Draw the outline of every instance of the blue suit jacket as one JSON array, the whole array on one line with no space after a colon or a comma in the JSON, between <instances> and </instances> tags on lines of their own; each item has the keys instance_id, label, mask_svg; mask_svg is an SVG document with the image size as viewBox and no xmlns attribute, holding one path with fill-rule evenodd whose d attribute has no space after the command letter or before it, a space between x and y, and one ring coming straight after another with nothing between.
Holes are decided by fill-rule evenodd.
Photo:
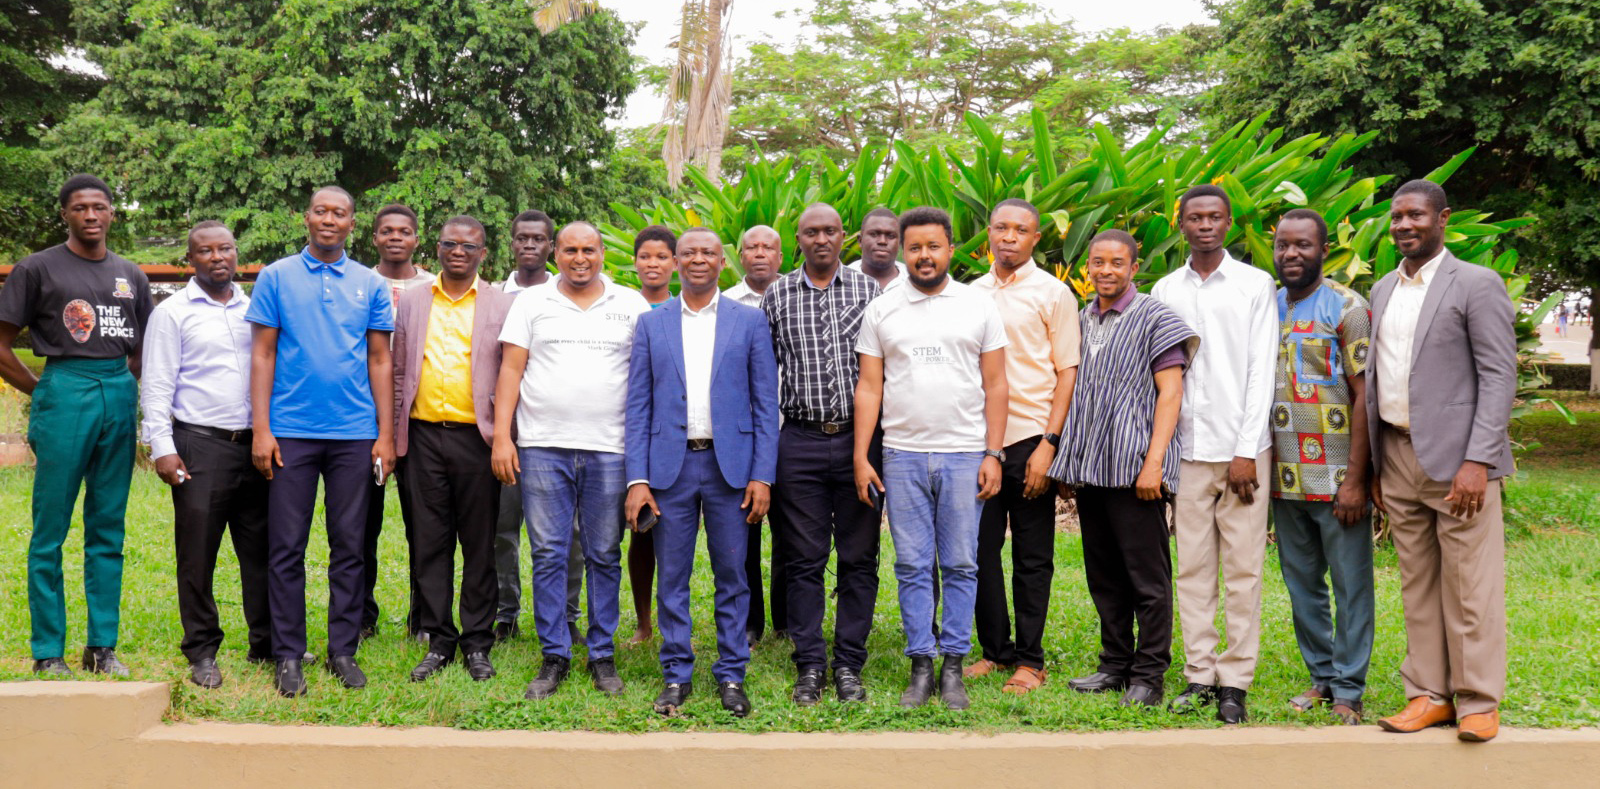
<instances>
[{"instance_id":1,"label":"blue suit jacket","mask_svg":"<svg viewBox=\"0 0 1600 789\"><path fill-rule=\"evenodd\" d=\"M752 480L770 483L775 480L779 421L777 405L777 368L768 323L762 311L719 296L716 319L710 397L713 446L719 469L728 485L742 489ZM625 425L625 471L627 481L647 480L651 488L666 489L676 481L687 449L687 413L681 298L674 297L659 308L640 316L633 336Z\"/></svg>"}]
</instances>

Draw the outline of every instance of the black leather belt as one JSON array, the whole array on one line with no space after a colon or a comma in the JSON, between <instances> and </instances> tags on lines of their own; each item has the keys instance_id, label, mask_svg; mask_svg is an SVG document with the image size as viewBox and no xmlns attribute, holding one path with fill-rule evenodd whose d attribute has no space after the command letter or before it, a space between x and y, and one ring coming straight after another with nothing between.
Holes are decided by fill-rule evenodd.
<instances>
[{"instance_id":1,"label":"black leather belt","mask_svg":"<svg viewBox=\"0 0 1600 789\"><path fill-rule=\"evenodd\" d=\"M687 439L687 449L691 451L702 451L712 448L713 444L713 439Z\"/></svg>"},{"instance_id":2,"label":"black leather belt","mask_svg":"<svg viewBox=\"0 0 1600 789\"><path fill-rule=\"evenodd\" d=\"M248 443L252 441L253 433L252 429L231 430L188 423L174 419L173 424L174 428L234 443Z\"/></svg>"},{"instance_id":3,"label":"black leather belt","mask_svg":"<svg viewBox=\"0 0 1600 789\"><path fill-rule=\"evenodd\" d=\"M472 423L455 422L447 421L432 421L428 420L414 419L414 421L429 425L446 429L477 428L476 424Z\"/></svg>"},{"instance_id":4,"label":"black leather belt","mask_svg":"<svg viewBox=\"0 0 1600 789\"><path fill-rule=\"evenodd\" d=\"M786 419L785 423L815 430L828 435L836 434L853 430L853 424L848 422L830 422L796 419Z\"/></svg>"}]
</instances>

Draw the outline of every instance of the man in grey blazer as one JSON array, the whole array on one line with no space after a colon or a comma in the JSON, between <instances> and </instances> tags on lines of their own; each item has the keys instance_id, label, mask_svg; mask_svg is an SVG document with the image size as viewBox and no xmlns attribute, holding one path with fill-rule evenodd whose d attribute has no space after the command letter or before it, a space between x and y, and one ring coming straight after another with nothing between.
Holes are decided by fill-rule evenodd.
<instances>
[{"instance_id":1,"label":"man in grey blazer","mask_svg":"<svg viewBox=\"0 0 1600 789\"><path fill-rule=\"evenodd\" d=\"M1442 244L1450 212L1442 187L1419 179L1402 185L1391 202L1391 235L1404 260L1399 268L1382 278L1371 291L1374 358L1367 407L1373 466L1373 499L1388 516L1401 570L1408 648L1401 670L1409 703L1403 711L1379 722L1386 730L1405 733L1457 721L1461 740L1485 743L1498 733L1498 705L1504 694L1506 671L1504 548L1501 481L1514 467L1507 429L1518 376L1512 304L1497 273L1456 259Z\"/></svg>"},{"instance_id":2,"label":"man in grey blazer","mask_svg":"<svg viewBox=\"0 0 1600 789\"><path fill-rule=\"evenodd\" d=\"M438 244L440 275L430 287L410 289L398 299L393 348L397 455L409 458L400 488L411 504L414 586L418 595L420 628L428 637L428 652L409 677L422 682L453 663L458 647L470 676L480 682L496 675L488 654L494 642L493 625L498 595L494 556L499 487L490 465L494 410L491 402L501 363L500 333L514 297L480 279L477 271L486 251L484 227L475 218L459 215L444 224ZM463 560L459 631L453 617L456 543L460 543Z\"/></svg>"}]
</instances>

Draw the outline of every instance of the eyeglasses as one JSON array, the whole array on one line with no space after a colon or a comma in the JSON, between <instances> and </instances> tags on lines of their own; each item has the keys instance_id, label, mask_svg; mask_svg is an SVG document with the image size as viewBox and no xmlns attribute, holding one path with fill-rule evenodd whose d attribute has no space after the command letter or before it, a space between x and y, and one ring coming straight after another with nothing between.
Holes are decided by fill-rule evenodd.
<instances>
[{"instance_id":1,"label":"eyeglasses","mask_svg":"<svg viewBox=\"0 0 1600 789\"><path fill-rule=\"evenodd\" d=\"M472 243L464 243L452 241L440 241L438 246L442 250L448 252L453 251L458 248L467 254L471 254L485 248L481 245Z\"/></svg>"}]
</instances>

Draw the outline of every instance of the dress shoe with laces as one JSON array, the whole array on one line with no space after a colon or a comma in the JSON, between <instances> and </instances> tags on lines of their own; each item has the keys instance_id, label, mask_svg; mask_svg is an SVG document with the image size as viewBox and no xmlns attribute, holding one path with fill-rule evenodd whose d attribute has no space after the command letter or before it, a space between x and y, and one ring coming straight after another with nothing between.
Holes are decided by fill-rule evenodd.
<instances>
[{"instance_id":1,"label":"dress shoe with laces","mask_svg":"<svg viewBox=\"0 0 1600 789\"><path fill-rule=\"evenodd\" d=\"M64 659L59 657L34 660L32 672L42 678L69 678L74 674Z\"/></svg>"},{"instance_id":2,"label":"dress shoe with laces","mask_svg":"<svg viewBox=\"0 0 1600 789\"><path fill-rule=\"evenodd\" d=\"M220 688L223 683L223 677L214 658L208 657L197 660L190 665L190 681L197 686L210 690Z\"/></svg>"},{"instance_id":3,"label":"dress shoe with laces","mask_svg":"<svg viewBox=\"0 0 1600 789\"><path fill-rule=\"evenodd\" d=\"M520 628L517 622L513 621L498 621L494 624L493 631L494 641L497 644L512 640L520 635Z\"/></svg>"},{"instance_id":4,"label":"dress shoe with laces","mask_svg":"<svg viewBox=\"0 0 1600 789\"><path fill-rule=\"evenodd\" d=\"M305 695L307 688L301 660L282 660L276 662L274 680L274 686L280 696L291 698Z\"/></svg>"},{"instance_id":5,"label":"dress shoe with laces","mask_svg":"<svg viewBox=\"0 0 1600 789\"><path fill-rule=\"evenodd\" d=\"M907 688L902 694L899 701L900 706L910 708L920 707L926 704L932 695L936 683L934 673L932 656L911 656L911 670Z\"/></svg>"},{"instance_id":6,"label":"dress shoe with laces","mask_svg":"<svg viewBox=\"0 0 1600 789\"><path fill-rule=\"evenodd\" d=\"M1458 739L1462 741L1482 743L1488 742L1498 735L1499 721L1498 710L1488 712L1468 714L1462 717L1459 722Z\"/></svg>"},{"instance_id":7,"label":"dress shoe with laces","mask_svg":"<svg viewBox=\"0 0 1600 789\"><path fill-rule=\"evenodd\" d=\"M1128 686L1128 681L1125 677L1098 671L1089 675L1070 679L1067 684L1072 690L1083 693L1116 692L1125 690Z\"/></svg>"},{"instance_id":8,"label":"dress shoe with laces","mask_svg":"<svg viewBox=\"0 0 1600 789\"><path fill-rule=\"evenodd\" d=\"M1141 705L1151 708L1159 708L1164 694L1161 689L1143 685L1134 684L1129 686L1119 702L1120 706L1127 707Z\"/></svg>"},{"instance_id":9,"label":"dress shoe with laces","mask_svg":"<svg viewBox=\"0 0 1600 789\"><path fill-rule=\"evenodd\" d=\"M409 678L410 682L422 682L439 673L452 662L451 656L447 656L430 650L422 660L410 673Z\"/></svg>"},{"instance_id":10,"label":"dress shoe with laces","mask_svg":"<svg viewBox=\"0 0 1600 789\"><path fill-rule=\"evenodd\" d=\"M467 654L464 659L466 670L473 681L485 681L495 677L497 673L491 661L487 652L473 652Z\"/></svg>"},{"instance_id":11,"label":"dress shoe with laces","mask_svg":"<svg viewBox=\"0 0 1600 789\"><path fill-rule=\"evenodd\" d=\"M1405 708L1395 715L1379 720L1378 725L1388 731L1398 733L1411 733L1435 726L1445 725L1454 722L1456 717L1454 705L1448 702L1435 702L1426 694L1410 700Z\"/></svg>"},{"instance_id":12,"label":"dress shoe with laces","mask_svg":"<svg viewBox=\"0 0 1600 789\"><path fill-rule=\"evenodd\" d=\"M752 707L748 697L744 691L742 683L731 681L719 682L719 693L723 708L737 718L744 718L750 714Z\"/></svg>"},{"instance_id":13,"label":"dress shoe with laces","mask_svg":"<svg viewBox=\"0 0 1600 789\"><path fill-rule=\"evenodd\" d=\"M537 677L528 684L524 697L529 700L541 700L549 697L557 691L568 675L570 668L570 659L547 653L543 658Z\"/></svg>"},{"instance_id":14,"label":"dress shoe with laces","mask_svg":"<svg viewBox=\"0 0 1600 789\"><path fill-rule=\"evenodd\" d=\"M608 657L589 661L588 666L592 678L593 686L598 690L609 695L619 695L624 691L625 685L618 675L613 658Z\"/></svg>"},{"instance_id":15,"label":"dress shoe with laces","mask_svg":"<svg viewBox=\"0 0 1600 789\"><path fill-rule=\"evenodd\" d=\"M1168 711L1178 714L1188 714L1197 712L1201 708L1211 704L1216 701L1218 692L1216 686L1193 683L1189 683L1183 691L1171 701L1168 707Z\"/></svg>"},{"instance_id":16,"label":"dress shoe with laces","mask_svg":"<svg viewBox=\"0 0 1600 789\"><path fill-rule=\"evenodd\" d=\"M798 706L807 707L815 705L820 701L824 679L824 671L820 668L810 668L800 670L792 692L792 699Z\"/></svg>"},{"instance_id":17,"label":"dress shoe with laces","mask_svg":"<svg viewBox=\"0 0 1600 789\"><path fill-rule=\"evenodd\" d=\"M692 692L692 683L666 683L662 691L655 700L651 706L656 713L666 716L676 716L683 705Z\"/></svg>"},{"instance_id":18,"label":"dress shoe with laces","mask_svg":"<svg viewBox=\"0 0 1600 789\"><path fill-rule=\"evenodd\" d=\"M967 678L979 678L999 671L1010 670L1010 667L1001 664L987 658L983 658L963 669L963 675Z\"/></svg>"},{"instance_id":19,"label":"dress shoe with laces","mask_svg":"<svg viewBox=\"0 0 1600 789\"><path fill-rule=\"evenodd\" d=\"M1243 724L1247 719L1246 699L1247 691L1241 689L1229 687L1221 687L1217 692L1217 704L1216 719L1226 724Z\"/></svg>"},{"instance_id":20,"label":"dress shoe with laces","mask_svg":"<svg viewBox=\"0 0 1600 789\"><path fill-rule=\"evenodd\" d=\"M359 666L354 656L330 656L326 665L327 671L338 679L345 688L352 690L365 689L367 682L367 678Z\"/></svg>"},{"instance_id":21,"label":"dress shoe with laces","mask_svg":"<svg viewBox=\"0 0 1600 789\"><path fill-rule=\"evenodd\" d=\"M865 702L867 695L859 671L849 667L836 667L834 671L834 683L837 697L840 702Z\"/></svg>"},{"instance_id":22,"label":"dress shoe with laces","mask_svg":"<svg viewBox=\"0 0 1600 789\"><path fill-rule=\"evenodd\" d=\"M92 673L103 674L119 677L128 677L130 672L126 666L119 661L112 647L86 647L82 656L82 668Z\"/></svg>"},{"instance_id":23,"label":"dress shoe with laces","mask_svg":"<svg viewBox=\"0 0 1600 789\"><path fill-rule=\"evenodd\" d=\"M939 690L941 700L947 708L955 710L966 710L970 705L970 700L963 682L963 655L945 655L940 669Z\"/></svg>"}]
</instances>

